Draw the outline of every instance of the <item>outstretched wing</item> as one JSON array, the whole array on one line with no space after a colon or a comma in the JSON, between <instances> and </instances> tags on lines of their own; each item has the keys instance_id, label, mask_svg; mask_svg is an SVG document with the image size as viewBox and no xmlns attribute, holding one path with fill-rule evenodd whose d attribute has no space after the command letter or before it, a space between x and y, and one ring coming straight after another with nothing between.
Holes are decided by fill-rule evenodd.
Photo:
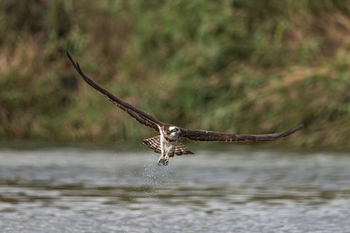
<instances>
[{"instance_id":1,"label":"outstretched wing","mask_svg":"<svg viewBox=\"0 0 350 233\"><path fill-rule=\"evenodd\" d=\"M182 129L183 132L181 136L190 139L188 140L201 141L221 141L225 142L248 141L273 141L290 135L303 128L304 128L304 124L303 124L294 129L291 129L283 133L265 134L245 135L241 135L218 132L199 130L188 130Z\"/></svg>"},{"instance_id":2,"label":"outstretched wing","mask_svg":"<svg viewBox=\"0 0 350 233\"><path fill-rule=\"evenodd\" d=\"M149 114L139 109L120 99L116 97L95 82L84 73L81 69L78 63L79 62L74 62L74 61L69 53L67 51L67 55L70 60L75 68L85 81L102 95L106 97L107 99L120 108L125 111L139 122L154 129L158 132L159 132L158 124L159 125L160 125L164 124Z\"/></svg>"}]
</instances>

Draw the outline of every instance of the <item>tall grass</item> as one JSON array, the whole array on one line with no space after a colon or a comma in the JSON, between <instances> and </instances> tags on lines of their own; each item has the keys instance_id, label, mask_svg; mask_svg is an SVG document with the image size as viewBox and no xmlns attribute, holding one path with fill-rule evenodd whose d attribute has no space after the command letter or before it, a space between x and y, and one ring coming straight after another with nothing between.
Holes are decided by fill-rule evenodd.
<instances>
[{"instance_id":1,"label":"tall grass","mask_svg":"<svg viewBox=\"0 0 350 233\"><path fill-rule=\"evenodd\" d=\"M65 56L65 52L69 51L88 75L117 96L156 116L160 120L184 127L240 133L264 133L280 131L305 123L307 128L284 140L298 146L350 146L350 91L350 56L349 52L350 18L350 1L313 0L303 1L252 0L186 1L109 1L34 0L24 1L2 0L0 6L0 136L4 139L71 140L137 140L154 134L151 129L143 127L125 113L116 108L81 80Z\"/></svg>"}]
</instances>

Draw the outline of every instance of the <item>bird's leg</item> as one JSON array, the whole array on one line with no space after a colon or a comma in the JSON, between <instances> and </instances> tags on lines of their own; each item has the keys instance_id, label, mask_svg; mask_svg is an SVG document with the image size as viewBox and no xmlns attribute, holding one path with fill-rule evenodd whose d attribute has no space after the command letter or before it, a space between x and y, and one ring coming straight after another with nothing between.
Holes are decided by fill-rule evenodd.
<instances>
[{"instance_id":1,"label":"bird's leg","mask_svg":"<svg viewBox=\"0 0 350 233\"><path fill-rule=\"evenodd\" d=\"M158 166L164 165L165 166L169 163L167 162L166 161L166 156L164 156L165 152L166 151L162 150L161 155L159 158L158 162Z\"/></svg>"},{"instance_id":2,"label":"bird's leg","mask_svg":"<svg viewBox=\"0 0 350 233\"><path fill-rule=\"evenodd\" d=\"M169 159L167 151L165 148L164 142L161 138L160 146L161 152L161 156L159 158L158 162L158 166L165 165L163 166L167 166L169 161Z\"/></svg>"},{"instance_id":3,"label":"bird's leg","mask_svg":"<svg viewBox=\"0 0 350 233\"><path fill-rule=\"evenodd\" d=\"M167 166L169 162L168 150L167 152L167 150L163 150L161 156L159 157L158 164L160 166L162 165Z\"/></svg>"},{"instance_id":4,"label":"bird's leg","mask_svg":"<svg viewBox=\"0 0 350 233\"><path fill-rule=\"evenodd\" d=\"M165 157L164 155L163 165L166 166L168 165L169 161L169 151L171 151L167 148L165 151Z\"/></svg>"},{"instance_id":5,"label":"bird's leg","mask_svg":"<svg viewBox=\"0 0 350 233\"><path fill-rule=\"evenodd\" d=\"M165 148L162 159L162 164L165 166L167 166L169 162L169 154L173 147L172 145L166 145Z\"/></svg>"}]
</instances>

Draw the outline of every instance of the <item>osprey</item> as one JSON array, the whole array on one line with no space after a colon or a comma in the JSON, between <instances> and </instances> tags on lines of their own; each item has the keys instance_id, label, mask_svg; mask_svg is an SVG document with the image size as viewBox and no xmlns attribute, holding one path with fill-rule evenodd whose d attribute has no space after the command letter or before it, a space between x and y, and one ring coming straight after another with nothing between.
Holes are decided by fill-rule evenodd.
<instances>
[{"instance_id":1,"label":"osprey","mask_svg":"<svg viewBox=\"0 0 350 233\"><path fill-rule=\"evenodd\" d=\"M220 141L225 142L248 141L273 141L290 135L303 128L304 128L304 124L282 133L245 135L241 135L219 132L200 130L189 130L161 122L151 115L116 97L95 82L82 71L78 63L74 61L69 53L66 54L77 71L87 83L114 104L126 112L140 123L150 127L157 131L161 135L142 140L142 142L155 152L161 154L157 165L168 165L169 157L174 157L174 155L195 154L185 147L179 140L182 137L192 140L199 141Z\"/></svg>"}]
</instances>

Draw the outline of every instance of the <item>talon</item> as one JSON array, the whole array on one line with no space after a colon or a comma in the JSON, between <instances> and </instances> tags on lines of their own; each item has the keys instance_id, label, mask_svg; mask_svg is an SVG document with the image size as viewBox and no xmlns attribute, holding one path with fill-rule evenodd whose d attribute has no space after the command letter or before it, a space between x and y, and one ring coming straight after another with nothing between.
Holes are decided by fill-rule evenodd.
<instances>
[{"instance_id":1,"label":"talon","mask_svg":"<svg viewBox=\"0 0 350 233\"><path fill-rule=\"evenodd\" d=\"M169 161L167 160L166 159L163 163L164 166L167 166Z\"/></svg>"},{"instance_id":2,"label":"talon","mask_svg":"<svg viewBox=\"0 0 350 233\"><path fill-rule=\"evenodd\" d=\"M167 166L169 161L168 160L164 158L160 158L158 161L158 166L163 166L161 165L166 166Z\"/></svg>"}]
</instances>

